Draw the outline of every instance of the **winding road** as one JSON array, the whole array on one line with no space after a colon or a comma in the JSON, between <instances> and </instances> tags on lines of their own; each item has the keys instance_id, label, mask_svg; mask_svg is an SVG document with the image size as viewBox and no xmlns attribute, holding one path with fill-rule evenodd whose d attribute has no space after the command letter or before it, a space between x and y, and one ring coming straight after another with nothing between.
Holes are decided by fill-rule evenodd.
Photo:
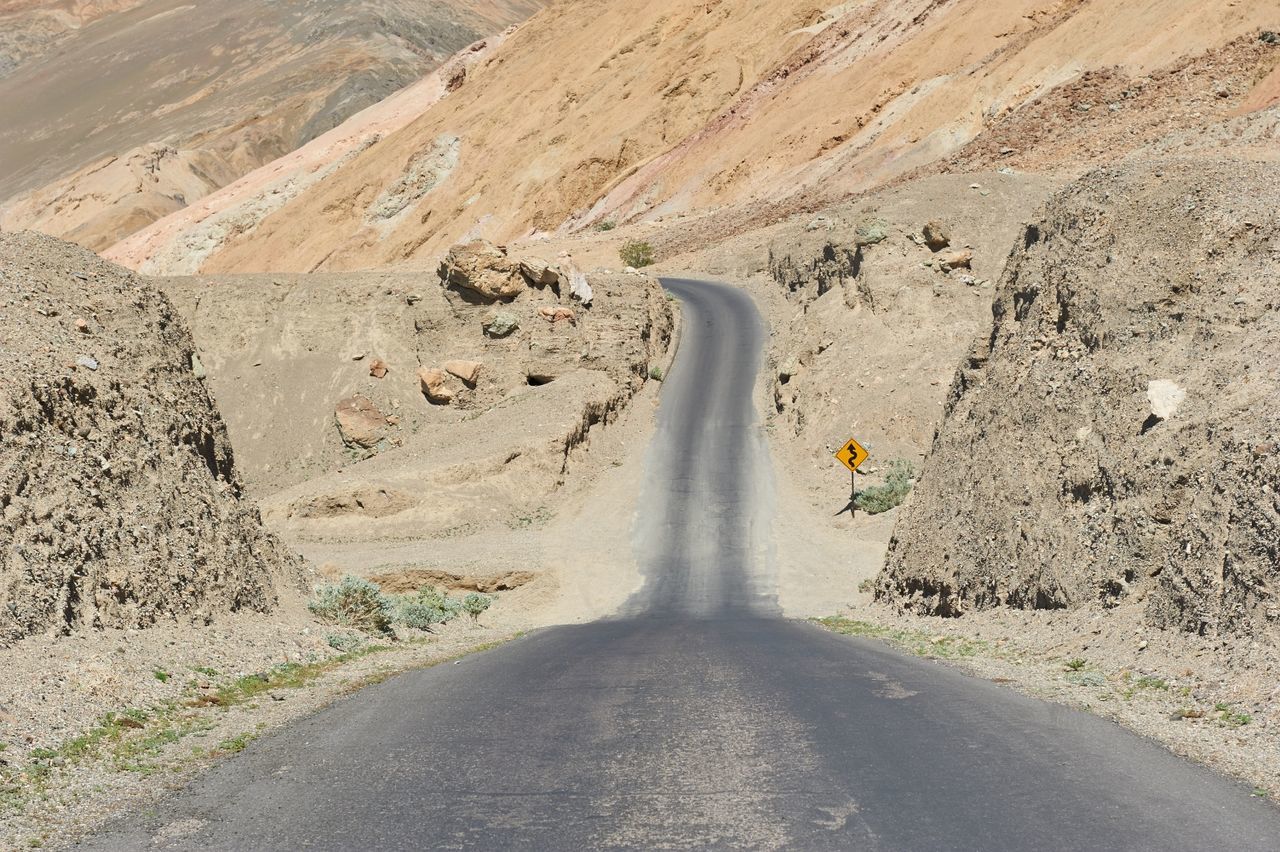
<instances>
[{"instance_id":1,"label":"winding road","mask_svg":"<svg viewBox=\"0 0 1280 852\"><path fill-rule=\"evenodd\" d=\"M911 850L1275 850L1280 847L1280 813L1236 785L1100 718L1029 698L938 664L782 618L773 599L769 552L772 490L767 448L752 402L765 331L750 299L733 287L670 279L664 284L682 300L684 324L680 353L663 389L658 428L647 459L634 541L647 585L615 620L545 630L453 665L405 674L373 687L252 746L204 775L153 812L129 819L84 845L92 849L479 849L702 848Z\"/></svg>"}]
</instances>

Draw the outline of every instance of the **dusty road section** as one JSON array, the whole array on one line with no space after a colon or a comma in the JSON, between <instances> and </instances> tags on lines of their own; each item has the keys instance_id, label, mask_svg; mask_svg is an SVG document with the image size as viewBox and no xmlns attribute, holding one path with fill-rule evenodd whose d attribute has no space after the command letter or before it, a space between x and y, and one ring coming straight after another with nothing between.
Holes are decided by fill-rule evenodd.
<instances>
[{"instance_id":1,"label":"dusty road section","mask_svg":"<svg viewBox=\"0 0 1280 852\"><path fill-rule=\"evenodd\" d=\"M652 460L640 508L641 525L661 519L642 559L650 579L625 618L542 631L502 649L375 686L274 737L257 742L161 807L86 844L89 849L377 848L566 848L690 846L827 849L1271 849L1280 830L1280 814L1238 786L1095 717L1030 699L931 663L770 615L763 562L749 546L765 464L745 461L732 473L709 474L701 451L709 425L730 430L725 445L751 448L759 440L748 400L757 353L749 350L759 322L731 290L674 281L684 300L685 335L660 418L659 444L685 454L692 476L668 479L672 465ZM732 544L723 552L701 552L727 534ZM679 377L694 374L698 365L700 394Z\"/></svg>"},{"instance_id":2,"label":"dusty road section","mask_svg":"<svg viewBox=\"0 0 1280 852\"><path fill-rule=\"evenodd\" d=\"M685 330L675 364L663 387L657 432L646 455L646 470L635 528L635 546L647 583L624 607L627 615L704 616L720 613L776 614L776 583L771 575L769 544L772 488L767 441L758 426L754 404L755 382L765 338L764 326L749 296L739 290L680 279L663 279L663 285L681 301Z\"/></svg>"}]
</instances>

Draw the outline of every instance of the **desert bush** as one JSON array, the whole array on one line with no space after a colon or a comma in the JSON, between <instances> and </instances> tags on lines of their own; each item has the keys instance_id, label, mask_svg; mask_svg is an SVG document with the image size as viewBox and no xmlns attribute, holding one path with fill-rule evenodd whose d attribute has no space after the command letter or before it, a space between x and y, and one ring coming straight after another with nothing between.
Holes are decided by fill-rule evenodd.
<instances>
[{"instance_id":1,"label":"desert bush","mask_svg":"<svg viewBox=\"0 0 1280 852\"><path fill-rule=\"evenodd\" d=\"M470 616L473 622L478 620L479 616L490 607L493 598L477 592L473 592L464 597L462 601L462 607Z\"/></svg>"},{"instance_id":2,"label":"desert bush","mask_svg":"<svg viewBox=\"0 0 1280 852\"><path fill-rule=\"evenodd\" d=\"M321 620L374 633L390 633L393 613L393 605L376 584L354 576L346 576L340 583L319 587L314 598L308 605L308 609Z\"/></svg>"},{"instance_id":3,"label":"desert bush","mask_svg":"<svg viewBox=\"0 0 1280 852\"><path fill-rule=\"evenodd\" d=\"M655 365L650 368L648 375L651 380L664 381L664 372L660 366Z\"/></svg>"},{"instance_id":4,"label":"desert bush","mask_svg":"<svg viewBox=\"0 0 1280 852\"><path fill-rule=\"evenodd\" d=\"M857 507L869 514L878 514L896 507L904 501L912 488L914 476L914 468L909 461L899 459L891 462L884 483L866 488L857 494Z\"/></svg>"},{"instance_id":5,"label":"desert bush","mask_svg":"<svg viewBox=\"0 0 1280 852\"><path fill-rule=\"evenodd\" d=\"M639 269L653 264L655 260L653 249L649 243L641 241L632 240L623 244L619 251L620 260L627 266Z\"/></svg>"},{"instance_id":6,"label":"desert bush","mask_svg":"<svg viewBox=\"0 0 1280 852\"><path fill-rule=\"evenodd\" d=\"M617 227L616 222L612 220L603 220L595 225L594 229L599 232L605 232L613 230Z\"/></svg>"},{"instance_id":7,"label":"desert bush","mask_svg":"<svg viewBox=\"0 0 1280 852\"><path fill-rule=\"evenodd\" d=\"M420 630L429 631L433 625L443 623L449 620L449 616L443 609L429 605L415 599L402 599L398 604L396 610L396 622L407 627Z\"/></svg>"},{"instance_id":8,"label":"desert bush","mask_svg":"<svg viewBox=\"0 0 1280 852\"><path fill-rule=\"evenodd\" d=\"M330 633L325 636L325 641L330 647L343 653L349 653L360 648L365 644L365 640L357 634L341 633Z\"/></svg>"},{"instance_id":9,"label":"desert bush","mask_svg":"<svg viewBox=\"0 0 1280 852\"><path fill-rule=\"evenodd\" d=\"M396 601L395 618L397 623L413 629L429 631L433 625L446 623L455 618L463 611L463 602L449 597L429 584L413 594L400 596Z\"/></svg>"}]
</instances>

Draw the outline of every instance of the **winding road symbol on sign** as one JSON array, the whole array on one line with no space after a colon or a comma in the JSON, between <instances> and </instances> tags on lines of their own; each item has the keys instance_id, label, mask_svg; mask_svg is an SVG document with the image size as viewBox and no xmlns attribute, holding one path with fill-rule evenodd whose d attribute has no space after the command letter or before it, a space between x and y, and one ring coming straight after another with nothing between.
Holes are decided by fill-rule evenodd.
<instances>
[{"instance_id":1,"label":"winding road symbol on sign","mask_svg":"<svg viewBox=\"0 0 1280 852\"><path fill-rule=\"evenodd\" d=\"M868 451L855 439L850 439L840 450L835 453L835 457L852 472L856 472L869 456Z\"/></svg>"}]
</instances>

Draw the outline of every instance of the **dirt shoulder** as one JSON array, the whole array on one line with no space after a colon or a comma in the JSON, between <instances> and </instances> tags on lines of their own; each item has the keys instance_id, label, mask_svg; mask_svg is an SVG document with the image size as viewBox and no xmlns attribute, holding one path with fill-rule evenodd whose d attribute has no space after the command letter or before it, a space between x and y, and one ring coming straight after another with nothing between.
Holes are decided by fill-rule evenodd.
<instances>
[{"instance_id":1,"label":"dirt shoulder","mask_svg":"<svg viewBox=\"0 0 1280 852\"><path fill-rule=\"evenodd\" d=\"M818 621L826 628L844 634L880 639L907 652L954 664L973 676L989 679L1034 697L1098 714L1160 743L1171 751L1249 784L1253 795L1280 802L1280 714L1277 710L1279 653L1258 645L1229 650L1217 641L1161 631L1135 632L1090 613L1053 614L1000 611L982 613L960 620L911 616L881 605L863 604Z\"/></svg>"},{"instance_id":2,"label":"dirt shoulder","mask_svg":"<svg viewBox=\"0 0 1280 852\"><path fill-rule=\"evenodd\" d=\"M197 648L170 632L155 629L143 636L103 635L93 641L107 650L98 655L104 664L147 658L143 653L117 654L117 644L132 640L167 649L168 669L154 669L154 690L140 689L133 700L103 711L95 723L61 739L49 732L22 758L9 747L0 752L0 848L66 848L120 813L145 808L222 759L240 752L253 740L318 711L368 685L406 671L446 663L465 665L465 656L516 639L522 634L506 626L482 626L458 621L439 629L438 633L392 643L368 641L347 652L304 647L317 631L305 628L291 635L301 655L266 665L263 660L276 660L285 632L283 626L246 622L226 625L227 634L236 633L239 641L220 641L212 635ZM59 690L56 665L42 678L51 698ZM61 644L52 652L60 659L75 659L78 649ZM120 679L136 674L125 669Z\"/></svg>"}]
</instances>

